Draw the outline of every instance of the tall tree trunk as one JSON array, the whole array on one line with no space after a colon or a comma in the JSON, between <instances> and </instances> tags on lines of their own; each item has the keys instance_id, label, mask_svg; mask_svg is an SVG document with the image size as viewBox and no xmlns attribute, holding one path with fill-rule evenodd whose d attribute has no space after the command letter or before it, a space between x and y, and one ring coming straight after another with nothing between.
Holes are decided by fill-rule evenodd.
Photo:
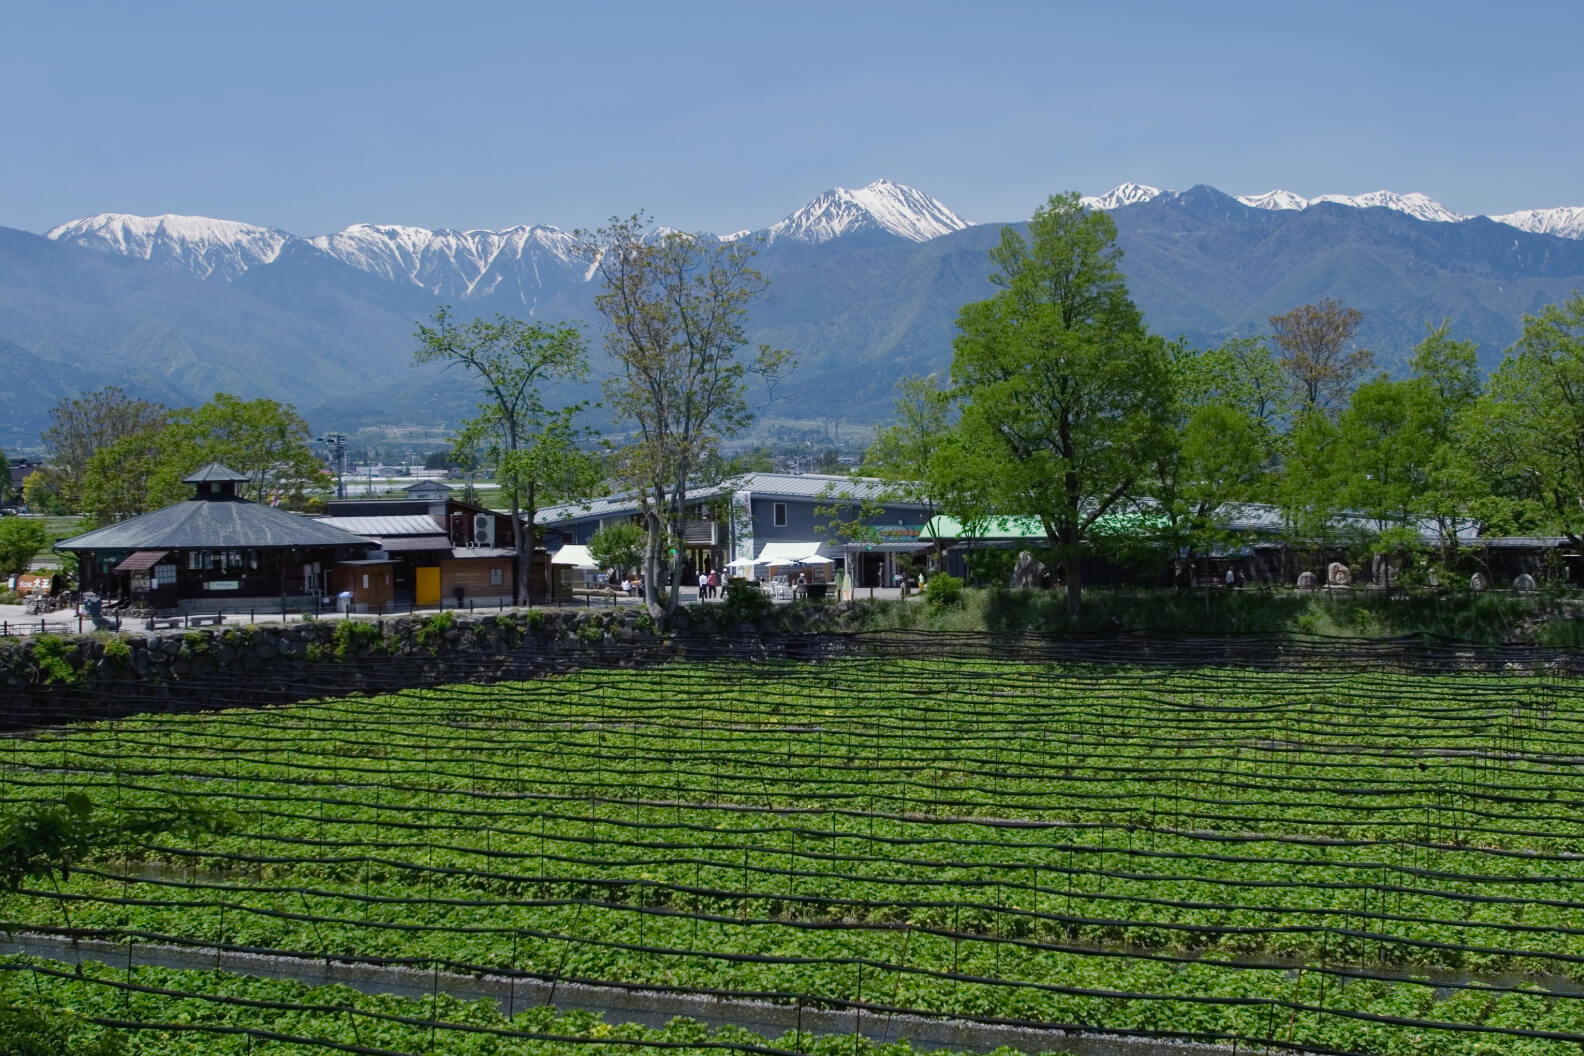
<instances>
[{"instance_id":1,"label":"tall tree trunk","mask_svg":"<svg viewBox=\"0 0 1584 1056\"><path fill-rule=\"evenodd\" d=\"M532 553L531 544L526 541L527 534L520 518L520 506L519 483L514 473L509 481L510 511L515 547L515 555L512 591L514 606L519 605L524 594ZM508 423L508 450L516 453L518 441L515 421L511 419Z\"/></svg>"},{"instance_id":2,"label":"tall tree trunk","mask_svg":"<svg viewBox=\"0 0 1584 1056\"><path fill-rule=\"evenodd\" d=\"M1062 528L1063 543L1062 550L1067 567L1067 580L1066 611L1068 617L1076 630L1081 616L1082 592L1082 565L1076 521L1071 521Z\"/></svg>"},{"instance_id":3,"label":"tall tree trunk","mask_svg":"<svg viewBox=\"0 0 1584 1056\"><path fill-rule=\"evenodd\" d=\"M527 500L523 509L519 528L517 532L518 554L518 569L519 585L523 603L532 608L532 565L534 549L533 544L537 502L534 485L530 483L527 488ZM514 516L514 524L518 524L518 519Z\"/></svg>"},{"instance_id":4,"label":"tall tree trunk","mask_svg":"<svg viewBox=\"0 0 1584 1056\"><path fill-rule=\"evenodd\" d=\"M645 512L645 548L643 593L648 612L658 628L664 629L669 614L658 588L658 579L660 567L659 552L665 533L665 522L660 512L663 508L664 494L662 489L657 489L655 507Z\"/></svg>"}]
</instances>

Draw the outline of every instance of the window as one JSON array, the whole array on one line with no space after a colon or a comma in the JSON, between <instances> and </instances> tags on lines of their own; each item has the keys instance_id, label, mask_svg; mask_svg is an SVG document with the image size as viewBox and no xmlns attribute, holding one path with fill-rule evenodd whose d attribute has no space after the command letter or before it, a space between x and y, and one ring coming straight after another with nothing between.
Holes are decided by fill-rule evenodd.
<instances>
[{"instance_id":1,"label":"window","mask_svg":"<svg viewBox=\"0 0 1584 1056\"><path fill-rule=\"evenodd\" d=\"M503 570L499 567L490 567L490 581L491 585L498 586L503 584Z\"/></svg>"},{"instance_id":2,"label":"window","mask_svg":"<svg viewBox=\"0 0 1584 1056\"><path fill-rule=\"evenodd\" d=\"M369 586L369 575L366 573L362 575L362 587L366 590Z\"/></svg>"},{"instance_id":3,"label":"window","mask_svg":"<svg viewBox=\"0 0 1584 1056\"><path fill-rule=\"evenodd\" d=\"M783 527L787 526L787 504L783 502L777 502L773 504L773 525L776 527Z\"/></svg>"},{"instance_id":4,"label":"window","mask_svg":"<svg viewBox=\"0 0 1584 1056\"><path fill-rule=\"evenodd\" d=\"M169 564L157 565L153 570L153 581L155 585L168 585L176 583L176 566Z\"/></svg>"}]
</instances>

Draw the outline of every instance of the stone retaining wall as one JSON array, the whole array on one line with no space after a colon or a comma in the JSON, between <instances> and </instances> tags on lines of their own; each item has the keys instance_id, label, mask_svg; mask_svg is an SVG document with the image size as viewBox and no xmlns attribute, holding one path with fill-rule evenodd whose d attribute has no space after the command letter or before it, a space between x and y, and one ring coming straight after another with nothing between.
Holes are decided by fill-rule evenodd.
<instances>
[{"instance_id":1,"label":"stone retaining wall","mask_svg":"<svg viewBox=\"0 0 1584 1056\"><path fill-rule=\"evenodd\" d=\"M815 632L839 632L851 626L854 606L810 603L747 615L724 604L693 606L679 610L667 635L656 635L649 614L639 607L604 610L533 609L480 614L451 611L436 615L213 627L67 637L39 635L0 646L0 722L13 727L51 720L105 717L136 711L270 703L357 691L382 691L461 680L488 681L587 666L627 666L666 660L705 648L738 648L744 656L763 655L791 636Z\"/></svg>"}]
</instances>

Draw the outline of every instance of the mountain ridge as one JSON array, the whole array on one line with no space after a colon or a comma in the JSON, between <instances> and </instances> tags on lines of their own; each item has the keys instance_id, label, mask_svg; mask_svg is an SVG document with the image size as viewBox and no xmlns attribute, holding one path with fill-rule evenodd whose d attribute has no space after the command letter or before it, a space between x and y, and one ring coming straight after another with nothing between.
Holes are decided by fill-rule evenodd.
<instances>
[{"instance_id":1,"label":"mountain ridge","mask_svg":"<svg viewBox=\"0 0 1584 1056\"><path fill-rule=\"evenodd\" d=\"M303 242L344 263L390 281L407 283L443 297L470 299L490 294L503 287L517 287L521 303L530 304L544 280L537 272L540 265L569 266L578 256L576 235L549 224L521 224L500 230L433 228L360 222L333 233L305 236L239 221L174 214L146 217L117 213L103 213L58 224L43 237L179 268L199 277L231 281L250 269L274 263L286 246ZM926 241L974 226L925 192L881 178L857 190L833 187L768 227L721 237L728 239L758 236L768 244L782 241L814 246L841 239ZM1262 194L1228 196L1248 207L1268 211L1299 211L1327 203L1359 208L1385 208L1432 222L1460 223L1470 219L1417 192L1405 194L1382 190L1353 195L1325 194L1311 198L1275 188ZM1487 218L1527 232L1584 240L1584 205L1493 214ZM1100 195L1082 197L1085 206L1112 211L1183 193L1137 183L1122 183ZM528 283L512 278L512 267L533 273Z\"/></svg>"},{"instance_id":2,"label":"mountain ridge","mask_svg":"<svg viewBox=\"0 0 1584 1056\"><path fill-rule=\"evenodd\" d=\"M462 318L495 313L597 326L596 283L565 232L543 224L470 232L370 224L308 239L256 224L102 214L99 223L59 225L56 237L0 230L0 360L21 377L0 393L0 446L32 445L54 400L109 383L166 403L201 403L218 390L288 400L325 428L348 428L358 421L454 421L477 401L463 376L412 367L413 325L447 302ZM1427 324L1450 319L1454 333L1480 343L1480 364L1488 370L1518 335L1523 317L1584 287L1584 239L1523 230L1491 218L1425 220L1405 209L1306 199L1275 194L1235 197L1203 184L1178 192L1133 184L1108 191L1128 288L1152 330L1202 346L1268 332L1268 316L1331 295L1365 313L1360 339L1388 370L1399 370ZM994 293L986 253L999 240L1002 224L972 224L901 185L876 180L867 196L833 189L787 217L777 238L760 243L756 263L771 285L751 312L748 341L796 351L801 366L776 390L807 416L869 421L888 415L897 377L947 369L958 308ZM589 342L593 386L615 369L593 332Z\"/></svg>"}]
</instances>

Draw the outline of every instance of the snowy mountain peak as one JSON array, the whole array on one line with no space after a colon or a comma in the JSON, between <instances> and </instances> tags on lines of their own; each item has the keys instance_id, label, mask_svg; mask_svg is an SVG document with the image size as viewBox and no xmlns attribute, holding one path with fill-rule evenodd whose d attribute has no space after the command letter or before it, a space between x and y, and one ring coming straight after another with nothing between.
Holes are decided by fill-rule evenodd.
<instances>
[{"instance_id":1,"label":"snowy mountain peak","mask_svg":"<svg viewBox=\"0 0 1584 1056\"><path fill-rule=\"evenodd\" d=\"M1545 209L1532 209L1491 216L1490 219L1530 232L1584 240L1584 207L1574 206Z\"/></svg>"},{"instance_id":2,"label":"snowy mountain peak","mask_svg":"<svg viewBox=\"0 0 1584 1056\"><path fill-rule=\"evenodd\" d=\"M1125 182L1098 196L1085 196L1080 199L1081 204L1089 208L1107 211L1127 205L1143 203L1160 196L1163 192L1158 188L1130 182Z\"/></svg>"},{"instance_id":3,"label":"snowy mountain peak","mask_svg":"<svg viewBox=\"0 0 1584 1056\"><path fill-rule=\"evenodd\" d=\"M48 231L45 237L123 256L130 256L183 268L202 278L217 277L230 280L256 264L273 262L293 235L275 228L265 228L236 221L170 214L148 217L114 213L105 213L64 223Z\"/></svg>"},{"instance_id":4,"label":"snowy mountain peak","mask_svg":"<svg viewBox=\"0 0 1584 1056\"><path fill-rule=\"evenodd\" d=\"M1303 210L1309 203L1308 199L1292 192L1280 189L1274 189L1259 195L1236 195L1236 200L1252 208L1272 210Z\"/></svg>"},{"instance_id":5,"label":"snowy mountain peak","mask_svg":"<svg viewBox=\"0 0 1584 1056\"><path fill-rule=\"evenodd\" d=\"M917 190L880 178L865 187L854 190L839 187L829 190L768 229L766 241L785 239L817 244L848 234L873 230L885 231L911 241L921 242L971 226L941 202Z\"/></svg>"},{"instance_id":6,"label":"snowy mountain peak","mask_svg":"<svg viewBox=\"0 0 1584 1056\"><path fill-rule=\"evenodd\" d=\"M504 278L500 270L522 264L533 274L537 258L551 257L562 263L570 262L577 252L575 237L556 228L537 225L520 225L500 231L482 230L461 231L393 225L355 224L341 231L311 239L313 245L345 264L393 281L419 286L438 293L468 296L492 291Z\"/></svg>"},{"instance_id":7,"label":"snowy mountain peak","mask_svg":"<svg viewBox=\"0 0 1584 1056\"><path fill-rule=\"evenodd\" d=\"M1326 194L1310 200L1309 204L1321 202L1331 202L1361 208L1382 207L1406 213L1422 220L1440 222L1457 222L1468 218L1450 210L1426 196L1418 192L1402 195L1385 189L1358 195L1346 195Z\"/></svg>"},{"instance_id":8,"label":"snowy mountain peak","mask_svg":"<svg viewBox=\"0 0 1584 1056\"><path fill-rule=\"evenodd\" d=\"M1385 190L1356 195L1326 194L1311 199L1283 189L1273 189L1262 194L1236 196L1236 200L1247 206L1257 209L1299 211L1317 203L1326 202L1360 208L1382 207L1405 213L1418 219L1437 222L1456 222L1469 218L1448 209L1422 193L1399 194ZM1083 203L1092 207L1106 210L1153 199L1162 193L1151 187L1125 182L1102 196L1082 198Z\"/></svg>"}]
</instances>

